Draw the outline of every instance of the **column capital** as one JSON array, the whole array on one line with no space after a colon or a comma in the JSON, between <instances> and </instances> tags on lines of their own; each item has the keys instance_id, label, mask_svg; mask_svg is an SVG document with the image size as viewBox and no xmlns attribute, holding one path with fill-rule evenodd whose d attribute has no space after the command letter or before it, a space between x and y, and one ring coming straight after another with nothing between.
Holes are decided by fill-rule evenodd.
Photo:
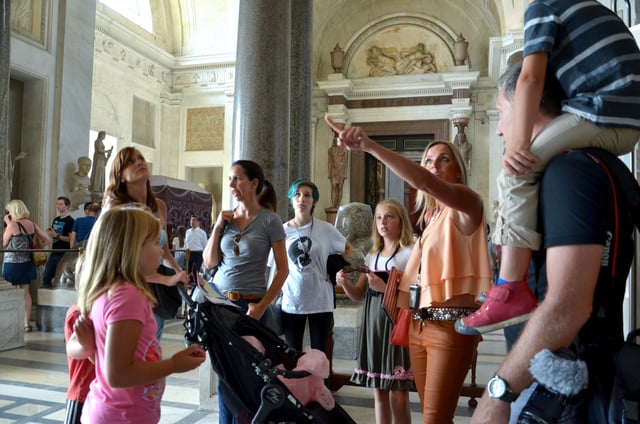
<instances>
[{"instance_id":1,"label":"column capital","mask_svg":"<svg viewBox=\"0 0 640 424\"><path fill-rule=\"evenodd\" d=\"M166 106L173 106L178 107L183 105L184 98L184 94L181 92L160 92L160 101L161 105Z\"/></svg>"}]
</instances>

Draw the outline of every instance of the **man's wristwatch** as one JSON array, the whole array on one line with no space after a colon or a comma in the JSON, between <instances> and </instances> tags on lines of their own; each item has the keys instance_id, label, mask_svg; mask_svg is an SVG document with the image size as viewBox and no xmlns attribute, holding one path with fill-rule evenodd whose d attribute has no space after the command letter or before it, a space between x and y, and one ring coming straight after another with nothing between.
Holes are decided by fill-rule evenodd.
<instances>
[{"instance_id":1,"label":"man's wristwatch","mask_svg":"<svg viewBox=\"0 0 640 424\"><path fill-rule=\"evenodd\" d=\"M519 395L510 390L505 380L500 377L496 374L487 384L487 391L490 397L506 402L512 402L516 400Z\"/></svg>"}]
</instances>

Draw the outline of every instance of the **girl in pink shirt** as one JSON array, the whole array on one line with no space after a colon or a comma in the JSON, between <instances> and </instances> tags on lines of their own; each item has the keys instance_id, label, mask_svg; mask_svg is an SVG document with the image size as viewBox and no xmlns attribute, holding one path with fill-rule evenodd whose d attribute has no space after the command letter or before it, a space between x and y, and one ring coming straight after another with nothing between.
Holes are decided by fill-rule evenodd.
<instances>
[{"instance_id":1,"label":"girl in pink shirt","mask_svg":"<svg viewBox=\"0 0 640 424\"><path fill-rule=\"evenodd\" d=\"M156 301L150 292L144 277L156 268L163 250L159 246L160 222L148 212L136 207L115 207L102 213L95 225L84 255L78 265L79 298L78 303L81 314L74 327L75 332L67 347L68 354L78 359L94 355L96 373L82 411L82 423L157 423L160 419L160 404L165 385L164 378L170 374L194 369L205 360L204 351L195 344L163 361L161 346L155 334L157 328L152 308Z\"/></svg>"}]
</instances>

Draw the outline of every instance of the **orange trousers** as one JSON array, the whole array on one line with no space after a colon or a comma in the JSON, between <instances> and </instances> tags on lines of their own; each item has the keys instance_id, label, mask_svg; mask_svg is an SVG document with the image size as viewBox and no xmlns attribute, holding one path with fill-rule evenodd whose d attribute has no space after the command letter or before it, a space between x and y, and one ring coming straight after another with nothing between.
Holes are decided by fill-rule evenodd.
<instances>
[{"instance_id":1,"label":"orange trousers","mask_svg":"<svg viewBox=\"0 0 640 424\"><path fill-rule=\"evenodd\" d=\"M454 321L427 321L413 320L409 330L410 354L415 383L421 403L424 424L448 424L453 423L456 408L460 392L467 374L470 369L474 353L481 336L467 336L457 333L454 329Z\"/></svg>"}]
</instances>

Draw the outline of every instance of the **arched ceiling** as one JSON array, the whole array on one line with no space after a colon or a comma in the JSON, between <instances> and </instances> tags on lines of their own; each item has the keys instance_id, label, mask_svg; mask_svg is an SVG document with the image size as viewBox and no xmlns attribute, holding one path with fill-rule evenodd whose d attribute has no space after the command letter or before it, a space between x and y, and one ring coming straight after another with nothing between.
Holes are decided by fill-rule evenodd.
<instances>
[{"instance_id":1,"label":"arched ceiling","mask_svg":"<svg viewBox=\"0 0 640 424\"><path fill-rule=\"evenodd\" d=\"M470 42L470 48L483 48L489 37L502 35L515 28L521 28L525 0L396 0L392 2L385 0L313 0L314 40L314 51L323 55L323 59L314 56L315 65L326 67L326 57L337 41L343 45L370 22L395 14L405 14L419 16L431 16L447 23L455 33L462 32ZM153 18L154 33L142 35L175 57L214 56L235 57L238 28L238 10L240 1L257 1L251 0L149 0Z\"/></svg>"}]
</instances>

